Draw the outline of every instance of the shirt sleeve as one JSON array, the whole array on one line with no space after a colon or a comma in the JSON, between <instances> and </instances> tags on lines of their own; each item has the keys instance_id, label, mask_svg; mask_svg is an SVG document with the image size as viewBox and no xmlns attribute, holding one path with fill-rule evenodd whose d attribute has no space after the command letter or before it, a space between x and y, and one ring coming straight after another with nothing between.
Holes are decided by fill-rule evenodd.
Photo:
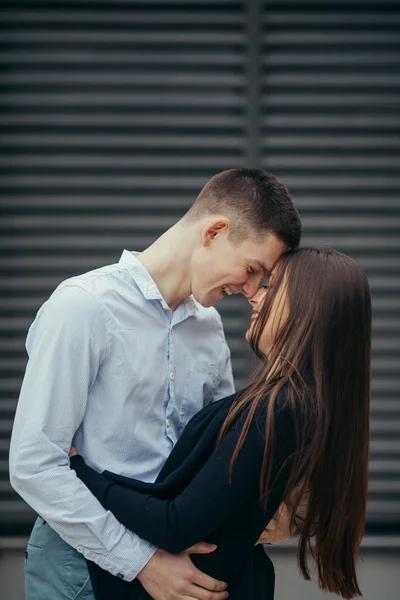
<instances>
[{"instance_id":1,"label":"shirt sleeve","mask_svg":"<svg viewBox=\"0 0 400 600\"><path fill-rule=\"evenodd\" d=\"M259 496L260 477L264 448L264 437L259 423L254 420L236 461L231 482L229 475L230 461L240 433L240 428L237 424L226 434L219 446L183 491L173 499L160 499L148 494L129 489L108 479L87 466L81 456L73 457L70 462L78 475L105 507L112 512L127 528L135 530L139 535L160 547L170 552L178 553L203 540L226 523L242 508L250 502L255 503ZM260 528L258 535L273 514L266 513ZM275 475L277 471L278 464L273 466Z\"/></svg>"},{"instance_id":2,"label":"shirt sleeve","mask_svg":"<svg viewBox=\"0 0 400 600\"><path fill-rule=\"evenodd\" d=\"M75 433L81 424L87 405L89 392L107 356L107 334L101 308L95 298L82 287L69 285L58 289L40 310L27 338L28 362L21 390L12 434L10 450L10 478L12 486L35 511L42 516L65 541L104 569L127 580L133 580L157 549L125 528L111 513L106 510L69 468L68 453Z\"/></svg>"}]
</instances>

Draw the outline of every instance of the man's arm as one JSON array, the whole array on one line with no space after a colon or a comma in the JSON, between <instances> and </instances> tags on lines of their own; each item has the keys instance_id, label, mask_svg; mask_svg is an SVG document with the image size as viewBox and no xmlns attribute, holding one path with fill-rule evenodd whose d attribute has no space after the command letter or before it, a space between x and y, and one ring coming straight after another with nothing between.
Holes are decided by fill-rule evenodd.
<instances>
[{"instance_id":1,"label":"man's arm","mask_svg":"<svg viewBox=\"0 0 400 600\"><path fill-rule=\"evenodd\" d=\"M115 575L122 574L126 580L132 580L154 554L156 548L122 526L111 513L107 512L69 468L68 452L74 435L81 423L86 409L89 391L95 380L102 363L107 357L107 337L102 311L95 298L78 286L68 286L55 292L39 313L28 336L27 348L30 355L17 408L10 448L10 474L11 484L30 506L44 518L65 541L101 567Z\"/></svg>"}]
</instances>

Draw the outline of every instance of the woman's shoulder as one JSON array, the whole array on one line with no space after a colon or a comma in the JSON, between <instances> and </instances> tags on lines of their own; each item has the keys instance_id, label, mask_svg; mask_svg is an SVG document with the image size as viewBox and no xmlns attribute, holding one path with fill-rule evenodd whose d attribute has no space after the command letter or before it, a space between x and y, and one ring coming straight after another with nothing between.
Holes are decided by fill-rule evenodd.
<instances>
[{"instance_id":1,"label":"woman's shoulder","mask_svg":"<svg viewBox=\"0 0 400 600\"><path fill-rule=\"evenodd\" d=\"M238 396L240 392L235 392L235 393L210 403L205 406L190 419L189 423L196 422L203 419L210 419L217 415L220 415L228 412Z\"/></svg>"},{"instance_id":2,"label":"woman's shoulder","mask_svg":"<svg viewBox=\"0 0 400 600\"><path fill-rule=\"evenodd\" d=\"M211 431L218 427L225 419L228 414L231 407L234 403L237 396L237 392L231 395L208 404L195 414L188 422L180 439L183 437L187 438L189 436L196 437L199 435L203 435L205 431Z\"/></svg>"},{"instance_id":3,"label":"woman's shoulder","mask_svg":"<svg viewBox=\"0 0 400 600\"><path fill-rule=\"evenodd\" d=\"M216 401L208 405L198 412L189 422L186 428L190 432L202 430L210 427L214 428L223 424L228 415L238 406L239 408L231 422L229 428L234 427L242 427L253 406L252 404L251 389L248 387L231 395ZM254 436L258 436L263 435L268 417L271 402L273 402L273 416L275 424L275 429L292 430L293 420L293 407L289 399L288 386L284 385L275 395L272 390L267 390L258 401L256 393L253 400L258 402L253 415L252 422L250 427ZM248 401L241 407L241 403L246 394L248 394Z\"/></svg>"},{"instance_id":4,"label":"woman's shoulder","mask_svg":"<svg viewBox=\"0 0 400 600\"><path fill-rule=\"evenodd\" d=\"M242 427L250 412L253 414L249 432L252 430L254 435L265 441L265 433L267 426L268 420L272 419L274 422L274 432L280 436L294 435L294 431L296 408L296 401L289 393L289 386L285 384L275 392L274 389L268 389L261 395L255 392L254 395L255 408L251 396L251 389L244 390L232 399L231 405L233 408L236 402L239 406L243 400L245 392L249 392L248 400L238 412L234 423L238 428Z\"/></svg>"}]
</instances>

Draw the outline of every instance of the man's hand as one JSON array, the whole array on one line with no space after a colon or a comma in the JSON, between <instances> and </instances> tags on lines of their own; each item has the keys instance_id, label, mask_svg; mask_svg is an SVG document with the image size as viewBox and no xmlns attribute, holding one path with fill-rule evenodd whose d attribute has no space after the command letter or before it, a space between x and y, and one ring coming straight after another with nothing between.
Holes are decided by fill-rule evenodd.
<instances>
[{"instance_id":1,"label":"man's hand","mask_svg":"<svg viewBox=\"0 0 400 600\"><path fill-rule=\"evenodd\" d=\"M229 594L225 591L227 587L226 583L218 581L203 573L195 567L189 557L190 554L206 554L214 551L217 546L203 542L200 542L187 550L183 553L176 555L168 553L163 550L158 550L142 570L137 577L146 590L154 600L224 600Z\"/></svg>"}]
</instances>

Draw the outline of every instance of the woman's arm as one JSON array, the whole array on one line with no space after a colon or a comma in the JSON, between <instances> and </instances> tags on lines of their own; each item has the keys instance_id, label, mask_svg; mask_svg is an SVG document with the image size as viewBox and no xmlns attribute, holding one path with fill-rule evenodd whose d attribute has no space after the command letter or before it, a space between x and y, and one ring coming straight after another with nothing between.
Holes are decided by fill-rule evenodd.
<instances>
[{"instance_id":1,"label":"woman's arm","mask_svg":"<svg viewBox=\"0 0 400 600\"><path fill-rule=\"evenodd\" d=\"M257 499L259 493L260 477L265 441L261 432L262 426L254 420L236 461L231 483L229 479L230 462L241 431L239 424L234 425L224 437L219 446L184 490L172 500L159 499L147 494L128 489L96 472L85 464L81 456L71 457L71 465L76 471L79 477L99 500L105 508L111 511L121 523L141 537L170 552L179 553L199 541L205 539L229 520L246 504ZM273 515L278 506L271 507L271 514L265 513L265 525ZM278 440L280 426L275 431ZM274 468L275 474L280 465L276 464Z\"/></svg>"}]
</instances>

